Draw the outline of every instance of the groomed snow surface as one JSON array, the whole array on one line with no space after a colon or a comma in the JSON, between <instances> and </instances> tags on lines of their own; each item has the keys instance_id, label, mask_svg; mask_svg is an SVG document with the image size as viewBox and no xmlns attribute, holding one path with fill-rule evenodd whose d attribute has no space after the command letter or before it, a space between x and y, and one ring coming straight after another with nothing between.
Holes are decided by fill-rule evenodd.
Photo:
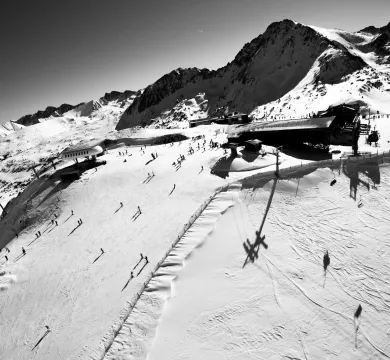
<instances>
[{"instance_id":1,"label":"groomed snow surface","mask_svg":"<svg viewBox=\"0 0 390 360\"><path fill-rule=\"evenodd\" d=\"M333 359L378 359L390 357L390 294L388 290L390 278L390 225L390 167L381 163L390 161L390 157L369 159L359 163L345 160L333 168L318 169L308 174L298 171L277 182L270 209L260 236L255 235L261 225L275 180L263 184L261 175L248 182L238 183L216 197L178 244L155 275L107 355L105 359ZM323 257L329 251L330 264L324 272ZM363 310L358 318L354 316L360 304ZM334 186L329 185L333 179L338 180Z\"/></svg>"},{"instance_id":2,"label":"groomed snow surface","mask_svg":"<svg viewBox=\"0 0 390 360\"><path fill-rule=\"evenodd\" d=\"M9 213L1 222L0 241L7 240L10 253L3 249L0 254L0 359L170 359L349 358L353 359L384 358L390 354L388 337L390 332L389 303L389 169L383 156L359 161L335 160L331 168L316 169L303 166L297 173L287 172L277 181L271 205L259 241L254 244L273 186L274 154L264 156L266 167L230 173L224 178L212 175L210 170L224 155L223 149L197 151L198 141L187 140L173 145L148 146L144 152L138 147L125 147L113 150L102 157L108 164L84 172L80 180L66 184L45 177L33 182L14 200ZM189 220L219 188L230 184L228 189L218 194L171 251L167 253ZM281 155L281 168L301 164L301 160ZM28 223L17 239L11 231L20 220ZM331 257L325 278L322 260L327 249ZM172 165L181 153L187 158L178 170ZM206 133L206 140L221 141L223 136ZM363 309L357 321L353 317L360 303ZM146 284L146 289L134 305L133 300ZM195 150L194 155L186 155L190 144ZM142 213L134 219L139 205ZM159 155L152 161L151 152ZM148 256L148 263L139 256Z\"/></svg>"}]
</instances>

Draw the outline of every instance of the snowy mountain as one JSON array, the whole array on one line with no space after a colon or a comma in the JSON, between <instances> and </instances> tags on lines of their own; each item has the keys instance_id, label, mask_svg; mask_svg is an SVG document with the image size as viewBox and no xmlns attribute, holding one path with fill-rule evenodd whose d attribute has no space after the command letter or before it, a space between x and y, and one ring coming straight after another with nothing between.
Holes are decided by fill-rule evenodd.
<instances>
[{"instance_id":1,"label":"snowy mountain","mask_svg":"<svg viewBox=\"0 0 390 360\"><path fill-rule=\"evenodd\" d=\"M253 118L270 120L307 114L341 102L358 104L371 110L390 113L387 27L364 29L356 33L311 27L287 20L270 25L266 32L244 46L232 62L219 70L177 69L143 90L106 93L103 97L73 106L53 107L24 118L25 125L10 121L0 128L0 359L81 360L146 359L150 360L217 359L389 359L390 286L390 116L371 116L371 126L381 133L377 146L366 143L365 135L359 138L360 157L352 157L350 147L332 145L329 152L285 149L279 153L272 146L264 146L260 154L239 147L234 157L217 145L227 141L230 125L211 125L188 128L187 119L207 117L223 106L250 112ZM65 149L95 143L113 144L95 163L80 155L79 162L58 156ZM67 182L61 175L77 171L81 178Z\"/></svg>"},{"instance_id":2,"label":"snowy mountain","mask_svg":"<svg viewBox=\"0 0 390 360\"><path fill-rule=\"evenodd\" d=\"M363 108L371 108L371 111L390 112L389 89L390 77L390 24L379 28L370 26L356 32L348 32L336 29L326 29L305 25L289 20L271 23L265 32L243 46L234 59L225 66L216 70L192 68L179 68L163 76L154 83L139 91L110 92L98 99L75 105L64 104L57 108L51 106L32 115L26 115L15 122L27 126L61 116L76 117L85 116L98 119L108 116L115 117L117 122L116 130L137 126L144 126L155 128L188 128L188 120L211 116L218 108L227 107L231 110L249 113L255 118L295 118L325 109L329 106L342 103L353 104L357 103Z\"/></svg>"},{"instance_id":3,"label":"snowy mountain","mask_svg":"<svg viewBox=\"0 0 390 360\"><path fill-rule=\"evenodd\" d=\"M137 125L167 127L171 126L185 127L187 119L200 118L212 114L218 107L227 106L232 110L252 113L255 118L261 113L267 116L277 116L282 113L286 116L298 117L313 111L323 110L330 105L359 102L361 106L372 106L370 90L375 87L377 97L381 97L382 106L376 110L390 112L390 106L385 104L389 101L390 43L388 35L389 25L382 28L369 28L353 33L337 30L331 30L300 24L287 19L270 25L265 32L245 45L232 62L215 71L194 68L188 69L177 69L164 76L151 85L126 109L117 126L118 130ZM359 90L348 96L336 98L342 89L348 89L357 81ZM291 108L288 101L293 98L304 98L304 102L298 107ZM321 95L321 103L312 106L313 100ZM283 100L284 108L277 105ZM324 91L330 94L324 97ZM200 96L202 101L196 101Z\"/></svg>"},{"instance_id":4,"label":"snowy mountain","mask_svg":"<svg viewBox=\"0 0 390 360\"><path fill-rule=\"evenodd\" d=\"M2 137L6 136L15 131L17 131L25 127L13 121L9 121L0 125L0 137Z\"/></svg>"},{"instance_id":5,"label":"snowy mountain","mask_svg":"<svg viewBox=\"0 0 390 360\"><path fill-rule=\"evenodd\" d=\"M92 100L88 102L75 105L63 104L58 107L49 106L43 111L40 110L31 115L26 115L22 117L15 122L24 126L30 126L54 117L59 117L68 115L75 116L89 116L93 112L105 105L113 105L117 107L124 107L130 105L139 92L129 90L123 91L125 92L114 91L107 93L102 97L97 100Z\"/></svg>"}]
</instances>

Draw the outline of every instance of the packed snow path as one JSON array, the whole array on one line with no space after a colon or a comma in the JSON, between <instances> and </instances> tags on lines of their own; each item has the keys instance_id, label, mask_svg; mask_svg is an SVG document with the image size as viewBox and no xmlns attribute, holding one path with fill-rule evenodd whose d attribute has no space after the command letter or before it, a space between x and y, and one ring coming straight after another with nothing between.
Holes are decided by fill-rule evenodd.
<instances>
[{"instance_id":1,"label":"packed snow path","mask_svg":"<svg viewBox=\"0 0 390 360\"><path fill-rule=\"evenodd\" d=\"M390 167L375 159L356 163L345 163L333 169L319 169L312 173L296 173L290 178L278 180L275 193L261 236L265 236L258 248L250 255L263 219L273 182L252 181L243 183L242 188L235 186L215 199L173 250L154 277L108 353L105 359L260 359L323 359L384 359L390 357L388 335L390 331L390 267L388 261L390 254ZM331 264L324 270L323 257L328 250ZM354 317L360 304L363 311L358 318ZM359 180L355 196L354 190L357 178ZM249 255L254 261L245 262Z\"/></svg>"}]
</instances>

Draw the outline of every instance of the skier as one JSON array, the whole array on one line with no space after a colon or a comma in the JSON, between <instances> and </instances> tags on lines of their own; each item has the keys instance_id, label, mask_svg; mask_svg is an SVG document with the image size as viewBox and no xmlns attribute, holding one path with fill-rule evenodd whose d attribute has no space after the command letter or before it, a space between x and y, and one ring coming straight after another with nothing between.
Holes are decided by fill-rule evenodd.
<instances>
[{"instance_id":1,"label":"skier","mask_svg":"<svg viewBox=\"0 0 390 360\"><path fill-rule=\"evenodd\" d=\"M38 235L41 236L41 233L42 232L38 231Z\"/></svg>"},{"instance_id":2,"label":"skier","mask_svg":"<svg viewBox=\"0 0 390 360\"><path fill-rule=\"evenodd\" d=\"M123 204L124 203L120 202L120 206L123 207Z\"/></svg>"},{"instance_id":3,"label":"skier","mask_svg":"<svg viewBox=\"0 0 390 360\"><path fill-rule=\"evenodd\" d=\"M145 257L146 265L149 261L148 260L148 257L146 255Z\"/></svg>"},{"instance_id":4,"label":"skier","mask_svg":"<svg viewBox=\"0 0 390 360\"><path fill-rule=\"evenodd\" d=\"M142 213L140 207L141 206L138 206L138 211L140 215Z\"/></svg>"},{"instance_id":5,"label":"skier","mask_svg":"<svg viewBox=\"0 0 390 360\"><path fill-rule=\"evenodd\" d=\"M59 222L55 221L55 225L58 226L58 223Z\"/></svg>"},{"instance_id":6,"label":"skier","mask_svg":"<svg viewBox=\"0 0 390 360\"><path fill-rule=\"evenodd\" d=\"M323 263L324 271L326 272L328 265L329 267L330 262L330 258L327 250L323 258Z\"/></svg>"},{"instance_id":7,"label":"skier","mask_svg":"<svg viewBox=\"0 0 390 360\"><path fill-rule=\"evenodd\" d=\"M26 255L26 252L23 246L22 249L23 255Z\"/></svg>"},{"instance_id":8,"label":"skier","mask_svg":"<svg viewBox=\"0 0 390 360\"><path fill-rule=\"evenodd\" d=\"M7 262L8 260L8 258L5 254L5 258Z\"/></svg>"},{"instance_id":9,"label":"skier","mask_svg":"<svg viewBox=\"0 0 390 360\"><path fill-rule=\"evenodd\" d=\"M100 249L102 254L104 253L104 251L101 247Z\"/></svg>"},{"instance_id":10,"label":"skier","mask_svg":"<svg viewBox=\"0 0 390 360\"><path fill-rule=\"evenodd\" d=\"M133 271L131 271L130 277L131 279L135 276L133 276Z\"/></svg>"},{"instance_id":11,"label":"skier","mask_svg":"<svg viewBox=\"0 0 390 360\"><path fill-rule=\"evenodd\" d=\"M74 213L73 210L71 210L71 214L73 217Z\"/></svg>"},{"instance_id":12,"label":"skier","mask_svg":"<svg viewBox=\"0 0 390 360\"><path fill-rule=\"evenodd\" d=\"M354 315L354 316L356 319L360 317L362 311L362 307L359 303L359 305Z\"/></svg>"},{"instance_id":13,"label":"skier","mask_svg":"<svg viewBox=\"0 0 390 360\"><path fill-rule=\"evenodd\" d=\"M141 261L144 257L142 253L140 253L141 259Z\"/></svg>"}]
</instances>

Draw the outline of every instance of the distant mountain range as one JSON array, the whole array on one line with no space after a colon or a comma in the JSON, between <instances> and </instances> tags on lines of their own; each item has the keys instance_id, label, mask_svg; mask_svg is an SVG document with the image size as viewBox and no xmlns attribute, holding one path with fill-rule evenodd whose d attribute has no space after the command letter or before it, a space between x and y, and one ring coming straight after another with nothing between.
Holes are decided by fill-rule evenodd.
<instances>
[{"instance_id":1,"label":"distant mountain range","mask_svg":"<svg viewBox=\"0 0 390 360\"><path fill-rule=\"evenodd\" d=\"M94 116L98 114L100 106L113 103L122 110L118 114L117 130L135 126L162 127L187 127L189 119L199 118L209 116L222 107L243 112L250 113L253 117L276 116L287 113L299 115L306 111L314 111L339 102L357 102L362 106L387 107L386 103L390 103L390 23L380 28L370 26L356 32L348 32L336 29L325 29L304 25L288 19L270 24L265 32L243 46L234 59L222 68L215 70L192 68L179 68L163 76L155 82L142 90L121 92L113 91L94 101L74 105L64 104L59 107L50 106L31 115L26 115L12 123L27 126L33 125L52 117L60 117L70 113L77 116ZM379 93L375 95L380 101L373 103L372 87ZM10 129L10 123L2 126Z\"/></svg>"}]
</instances>

